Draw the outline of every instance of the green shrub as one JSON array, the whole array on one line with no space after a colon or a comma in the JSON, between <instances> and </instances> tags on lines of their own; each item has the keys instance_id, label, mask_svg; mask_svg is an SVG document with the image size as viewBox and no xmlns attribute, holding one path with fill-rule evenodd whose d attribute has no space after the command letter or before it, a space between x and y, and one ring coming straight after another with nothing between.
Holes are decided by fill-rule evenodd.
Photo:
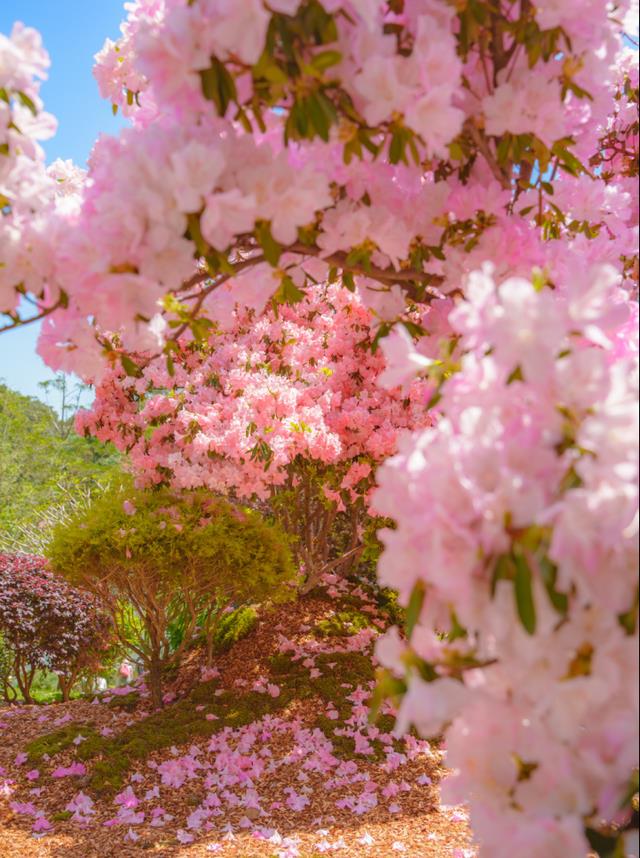
<instances>
[{"instance_id":1,"label":"green shrub","mask_svg":"<svg viewBox=\"0 0 640 858\"><path fill-rule=\"evenodd\" d=\"M286 537L278 525L267 523L255 510L243 509L199 491L179 494L166 489L144 492L123 484L104 493L85 510L56 531L48 550L52 568L71 582L97 595L114 619L121 643L143 660L154 706L162 706L162 673L179 662L199 626L207 647L207 659L210 664L215 650L215 635L228 606L244 602L283 601L293 596L296 574ZM243 633L251 621L247 607L224 627L221 643Z\"/></svg>"},{"instance_id":2,"label":"green shrub","mask_svg":"<svg viewBox=\"0 0 640 858\"><path fill-rule=\"evenodd\" d=\"M242 606L224 616L216 626L213 636L214 651L219 654L226 652L236 643L250 634L257 623L258 615L254 607Z\"/></svg>"}]
</instances>

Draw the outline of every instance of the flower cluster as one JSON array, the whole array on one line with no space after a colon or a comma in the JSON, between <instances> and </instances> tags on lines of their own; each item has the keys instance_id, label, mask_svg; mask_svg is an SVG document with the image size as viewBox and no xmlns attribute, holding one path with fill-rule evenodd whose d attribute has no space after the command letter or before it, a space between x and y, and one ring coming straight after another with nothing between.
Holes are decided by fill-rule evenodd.
<instances>
[{"instance_id":1,"label":"flower cluster","mask_svg":"<svg viewBox=\"0 0 640 858\"><path fill-rule=\"evenodd\" d=\"M75 196L38 207L44 245L14 238L15 255L4 263L6 310L15 311L14 288L34 294L45 319L39 351L49 364L97 380L107 359L118 360L109 331L129 350L171 349L177 324L201 335L201 320L217 318L209 277L244 295L245 269L263 265L261 293L267 297L277 289L289 299L292 271L300 289L340 270L347 279L366 273L386 292L422 297L434 286L457 290L462 273L491 257L517 269L548 264L538 235L548 219L577 223L594 246L589 252L617 265L628 249L615 242L630 226L625 183L591 203L590 213L609 213L602 231L572 211L601 179L585 165L609 133L609 152L624 138L624 159L633 158L633 134L627 134L632 107L612 123L609 116L622 70L633 88L632 62L620 39L626 3L611 14L607 3L592 2L589 15L576 14L575 2L451 5L440 0L336 3L332 0L232 3L227 0L139 0L130 4L120 40L106 43L94 69L102 94L133 120L117 139L103 138L95 146L79 208ZM566 186L566 210L551 197L561 175Z\"/></svg>"},{"instance_id":2,"label":"flower cluster","mask_svg":"<svg viewBox=\"0 0 640 858\"><path fill-rule=\"evenodd\" d=\"M413 628L407 645L393 632L378 646L378 656L408 688L398 718L402 729L413 722L424 735L435 735L447 725L448 762L454 772L445 786L445 794L470 803L473 829L485 853L497 857L515 854L582 855L589 851L588 836L606 820L623 828L629 819L621 809L637 764L638 565L637 349L627 331L638 323L612 269L579 270L555 290L514 277L497 284L489 267L469 278L467 297L448 316L458 340L458 370L442 385L438 425L403 440L400 453L379 468L375 507L397 521L397 528L382 533L385 548L379 564L380 582L398 589Z\"/></svg>"},{"instance_id":3,"label":"flower cluster","mask_svg":"<svg viewBox=\"0 0 640 858\"><path fill-rule=\"evenodd\" d=\"M370 350L376 332L375 319L358 295L336 284L312 286L298 303L268 309L261 315L240 308L231 318L231 329L213 331L206 346L199 348L187 340L174 355L170 373L162 356L146 363L139 377L128 376L121 368L109 372L98 387L91 411L80 411L75 421L80 432L89 432L127 451L142 483L170 482L179 489L203 485L219 492L235 491L241 497L267 497L270 487L286 483L290 466L300 457L340 468L341 482L326 489L345 490L345 501L356 497L356 488L363 480L368 492L373 465L395 451L400 431L428 423L425 407L433 385L417 380L407 389L382 390L376 383L386 364L382 352Z\"/></svg>"},{"instance_id":4,"label":"flower cluster","mask_svg":"<svg viewBox=\"0 0 640 858\"><path fill-rule=\"evenodd\" d=\"M57 296L54 251L61 221L73 211L83 174L69 162L57 161L47 170L44 160L44 153L38 141L49 139L56 131L56 119L44 111L39 92L40 81L46 76L49 60L37 31L16 22L10 37L0 34L0 309L14 321L21 294L28 293L44 307L54 302Z\"/></svg>"}]
</instances>

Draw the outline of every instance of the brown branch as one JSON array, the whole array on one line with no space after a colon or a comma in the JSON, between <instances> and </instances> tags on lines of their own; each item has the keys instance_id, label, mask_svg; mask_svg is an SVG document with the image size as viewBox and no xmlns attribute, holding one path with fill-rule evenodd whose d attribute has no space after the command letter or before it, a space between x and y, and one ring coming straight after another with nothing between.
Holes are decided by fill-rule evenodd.
<instances>
[{"instance_id":1,"label":"brown branch","mask_svg":"<svg viewBox=\"0 0 640 858\"><path fill-rule=\"evenodd\" d=\"M508 190L512 190L510 179L505 174L497 162L489 147L489 143L483 132L474 125L472 121L468 119L465 123L464 128L470 136L487 163L492 173L504 189Z\"/></svg>"},{"instance_id":2,"label":"brown branch","mask_svg":"<svg viewBox=\"0 0 640 858\"><path fill-rule=\"evenodd\" d=\"M25 326L42 320L52 313L57 309L62 306L62 302L60 298L50 307L42 310L36 315L28 319L23 319L17 318L9 324L0 327L0 334L6 331Z\"/></svg>"}]
</instances>

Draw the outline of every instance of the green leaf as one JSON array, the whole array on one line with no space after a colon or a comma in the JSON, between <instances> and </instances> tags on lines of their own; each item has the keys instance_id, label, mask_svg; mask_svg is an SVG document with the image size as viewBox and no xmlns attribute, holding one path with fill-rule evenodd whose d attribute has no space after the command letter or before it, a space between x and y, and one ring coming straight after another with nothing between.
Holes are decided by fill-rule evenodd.
<instances>
[{"instance_id":1,"label":"green leaf","mask_svg":"<svg viewBox=\"0 0 640 858\"><path fill-rule=\"evenodd\" d=\"M454 141L448 145L451 160L459 161L463 160L465 156L464 151L462 147L458 142Z\"/></svg>"},{"instance_id":2,"label":"green leaf","mask_svg":"<svg viewBox=\"0 0 640 858\"><path fill-rule=\"evenodd\" d=\"M311 124L323 141L328 142L329 138L330 125L330 121L321 104L316 94L311 94L303 103L305 109L311 121Z\"/></svg>"},{"instance_id":3,"label":"green leaf","mask_svg":"<svg viewBox=\"0 0 640 858\"><path fill-rule=\"evenodd\" d=\"M404 153L405 143L404 135L399 131L394 131L392 135L389 147L389 159L391 164L397 164L402 160L407 159Z\"/></svg>"},{"instance_id":4,"label":"green leaf","mask_svg":"<svg viewBox=\"0 0 640 858\"><path fill-rule=\"evenodd\" d=\"M138 378L142 377L142 372L135 362L131 358L124 354L120 354L120 361L123 368L128 376L136 377Z\"/></svg>"},{"instance_id":5,"label":"green leaf","mask_svg":"<svg viewBox=\"0 0 640 858\"><path fill-rule=\"evenodd\" d=\"M504 554L497 558L493 571L490 590L492 599L495 595L497 584L500 580L513 580L515 576L515 571L512 558L510 555Z\"/></svg>"},{"instance_id":6,"label":"green leaf","mask_svg":"<svg viewBox=\"0 0 640 858\"><path fill-rule=\"evenodd\" d=\"M404 680L397 678L389 670L382 669L377 672L376 680L377 678L376 686L369 701L369 723L375 723L383 703L389 698L397 700L403 696L406 692L407 686Z\"/></svg>"},{"instance_id":7,"label":"green leaf","mask_svg":"<svg viewBox=\"0 0 640 858\"><path fill-rule=\"evenodd\" d=\"M510 374L507 379L506 385L509 385L516 381L524 381L524 377L520 366L518 364Z\"/></svg>"},{"instance_id":8,"label":"green leaf","mask_svg":"<svg viewBox=\"0 0 640 858\"><path fill-rule=\"evenodd\" d=\"M21 91L18 91L17 94L19 100L23 105L29 109L33 116L36 116L38 111L34 102L27 94Z\"/></svg>"},{"instance_id":9,"label":"green leaf","mask_svg":"<svg viewBox=\"0 0 640 858\"><path fill-rule=\"evenodd\" d=\"M512 136L508 133L503 136L498 145L496 156L499 163L504 164L509 156L512 140Z\"/></svg>"},{"instance_id":10,"label":"green leaf","mask_svg":"<svg viewBox=\"0 0 640 858\"><path fill-rule=\"evenodd\" d=\"M451 628L447 635L447 640L451 642L467 637L468 633L466 628L461 625L455 612L453 609L450 613Z\"/></svg>"},{"instance_id":11,"label":"green leaf","mask_svg":"<svg viewBox=\"0 0 640 858\"><path fill-rule=\"evenodd\" d=\"M536 616L533 590L532 573L526 558L520 553L514 553L515 570L514 589L517 609L520 620L528 634L533 635L536 629Z\"/></svg>"},{"instance_id":12,"label":"green leaf","mask_svg":"<svg viewBox=\"0 0 640 858\"><path fill-rule=\"evenodd\" d=\"M637 587L636 590L634 601L630 609L626 612L618 615L618 620L620 624L624 629L628 635L633 635L636 630L638 620L639 604L639 592Z\"/></svg>"},{"instance_id":13,"label":"green leaf","mask_svg":"<svg viewBox=\"0 0 640 858\"><path fill-rule=\"evenodd\" d=\"M440 388L433 393L428 402L426 406L427 411L435 407L441 400L443 395Z\"/></svg>"},{"instance_id":14,"label":"green leaf","mask_svg":"<svg viewBox=\"0 0 640 858\"><path fill-rule=\"evenodd\" d=\"M342 273L342 282L345 287L351 292L355 292L355 283L354 278L352 273L346 271Z\"/></svg>"},{"instance_id":15,"label":"green leaf","mask_svg":"<svg viewBox=\"0 0 640 858\"><path fill-rule=\"evenodd\" d=\"M252 67L252 72L254 79L259 78L263 78L271 83L283 85L287 83L289 79L287 75L277 64L269 53L265 50L256 64Z\"/></svg>"},{"instance_id":16,"label":"green leaf","mask_svg":"<svg viewBox=\"0 0 640 858\"><path fill-rule=\"evenodd\" d=\"M292 279L289 275L284 275L281 281L281 284L274 297L277 303L281 303L294 304L300 302L305 297L305 293L297 287Z\"/></svg>"},{"instance_id":17,"label":"green leaf","mask_svg":"<svg viewBox=\"0 0 640 858\"><path fill-rule=\"evenodd\" d=\"M563 616L567 614L569 602L568 595L557 590L556 586L558 570L556 565L546 556L539 559L538 564L544 585L554 609Z\"/></svg>"},{"instance_id":18,"label":"green leaf","mask_svg":"<svg viewBox=\"0 0 640 858\"><path fill-rule=\"evenodd\" d=\"M342 59L342 53L336 50L326 50L314 55L311 61L311 65L318 71L323 71L339 63Z\"/></svg>"},{"instance_id":19,"label":"green leaf","mask_svg":"<svg viewBox=\"0 0 640 858\"><path fill-rule=\"evenodd\" d=\"M209 246L202 235L200 227L200 218L198 214L191 213L187 215L188 232L200 256L206 256L209 251Z\"/></svg>"},{"instance_id":20,"label":"green leaf","mask_svg":"<svg viewBox=\"0 0 640 858\"><path fill-rule=\"evenodd\" d=\"M422 582L418 581L415 585L412 592L406 609L405 618L405 626L407 637L410 638L415 627L420 617L422 610L426 593L425 588Z\"/></svg>"},{"instance_id":21,"label":"green leaf","mask_svg":"<svg viewBox=\"0 0 640 858\"><path fill-rule=\"evenodd\" d=\"M206 99L214 102L219 116L224 116L230 102L237 100L237 93L234 79L224 65L216 57L212 57L212 63L210 67L200 72L202 93Z\"/></svg>"},{"instance_id":22,"label":"green leaf","mask_svg":"<svg viewBox=\"0 0 640 858\"><path fill-rule=\"evenodd\" d=\"M253 129L250 121L245 110L240 106L234 118L235 121L239 121L242 125L244 129L248 134L252 133Z\"/></svg>"},{"instance_id":23,"label":"green leaf","mask_svg":"<svg viewBox=\"0 0 640 858\"><path fill-rule=\"evenodd\" d=\"M574 176L578 176L585 172L589 173L577 157L564 146L557 143L552 148L552 153L560 158L559 166L567 172Z\"/></svg>"},{"instance_id":24,"label":"green leaf","mask_svg":"<svg viewBox=\"0 0 640 858\"><path fill-rule=\"evenodd\" d=\"M419 324L411 320L405 319L400 322L410 335L414 338L425 336L426 332L424 328Z\"/></svg>"},{"instance_id":25,"label":"green leaf","mask_svg":"<svg viewBox=\"0 0 640 858\"><path fill-rule=\"evenodd\" d=\"M266 261L274 267L278 265L279 260L282 253L282 247L276 242L271 233L271 227L269 221L257 221L255 231L256 237L263 250Z\"/></svg>"},{"instance_id":26,"label":"green leaf","mask_svg":"<svg viewBox=\"0 0 640 858\"><path fill-rule=\"evenodd\" d=\"M622 838L618 834L610 835L606 835L592 828L586 828L585 833L591 847L599 858L624 858L625 852Z\"/></svg>"}]
</instances>

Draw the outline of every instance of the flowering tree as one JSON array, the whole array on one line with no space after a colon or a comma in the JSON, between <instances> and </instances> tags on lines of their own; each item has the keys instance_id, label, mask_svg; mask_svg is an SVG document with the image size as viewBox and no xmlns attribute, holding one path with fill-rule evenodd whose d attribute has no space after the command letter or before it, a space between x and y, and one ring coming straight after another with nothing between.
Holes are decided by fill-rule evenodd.
<instances>
[{"instance_id":1,"label":"flowering tree","mask_svg":"<svg viewBox=\"0 0 640 858\"><path fill-rule=\"evenodd\" d=\"M194 493L179 495L166 490L153 492L135 491L126 486L115 486L56 528L47 549L52 567L66 579L92 594L108 613L124 649L134 652L145 666L153 704L162 707L162 670L178 664L198 626L206 639L209 659L212 653L213 634L225 609L242 601L284 601L296 574L284 536L252 511L237 509L221 500ZM178 623L183 631L179 644L172 646L172 628Z\"/></svg>"},{"instance_id":2,"label":"flowering tree","mask_svg":"<svg viewBox=\"0 0 640 858\"><path fill-rule=\"evenodd\" d=\"M14 555L0 554L0 631L10 664L10 670L25 701L31 704L31 688L37 669L50 670L57 674L64 701L68 700L70 692L82 671L97 668L101 655L110 645L112 626L107 617L99 608L95 599L71 586L53 574L43 557L18 554ZM11 695L8 681L5 685L5 696Z\"/></svg>"},{"instance_id":3,"label":"flowering tree","mask_svg":"<svg viewBox=\"0 0 640 858\"><path fill-rule=\"evenodd\" d=\"M636 353L631 299L637 285L638 60L621 36L632 20L628 2L436 0L250 0L140 0L132 3L118 43L106 43L95 70L102 93L132 121L118 139L101 138L92 153L88 182L61 163L47 173L33 141L44 130L34 80L45 66L35 35L19 28L2 45L4 155L0 303L11 324L45 316L39 349L49 364L98 380L112 364L138 380L141 396L161 362L179 377L196 422L213 410L188 393L183 373L201 370L221 328L232 328L246 310L293 303L320 282L378 290L385 306L383 334L406 309L395 297L430 306L415 347L397 328L382 342L387 364L383 384L409 384L417 367L429 378L433 424L404 440L399 455L380 471L376 508L396 519L380 568L382 580L397 587L408 609L411 649L392 636L380 652L393 672L389 690L408 693L400 715L429 733L447 723L458 794L470 800L478 839L487 855L619 853L626 817L617 817L636 761L629 677L637 678L637 600L631 549L636 519L634 440L629 429ZM193 439L167 441L181 480L222 479L223 467L204 468ZM130 440L143 460L128 385L107 376L108 400L134 427ZM188 428L188 409L180 409L175 425ZM249 454L245 472L250 480L258 467ZM23 294L37 306L25 317ZM166 395L147 400L167 409Z\"/></svg>"},{"instance_id":4,"label":"flowering tree","mask_svg":"<svg viewBox=\"0 0 640 858\"><path fill-rule=\"evenodd\" d=\"M416 380L406 390L396 384L389 392L377 383L384 376L385 360L380 350L372 351L377 319L358 296L337 284L312 286L294 305L283 305L258 317L253 309L234 316L230 330L216 329L205 345L179 339L169 371L162 356L146 361L138 376L128 376L122 368L110 370L97 388L92 410L78 413L77 427L128 451L140 483L169 483L178 488L205 486L218 493L234 493L241 498L265 501L295 539L294 549L305 570L308 588L314 585L326 570L346 567L362 550L375 464L395 451L398 433L430 422L425 406L434 385ZM335 558L331 556L333 530L341 526L350 532L346 549ZM418 329L415 312L406 314L405 325ZM403 298L395 311L404 312Z\"/></svg>"}]
</instances>

